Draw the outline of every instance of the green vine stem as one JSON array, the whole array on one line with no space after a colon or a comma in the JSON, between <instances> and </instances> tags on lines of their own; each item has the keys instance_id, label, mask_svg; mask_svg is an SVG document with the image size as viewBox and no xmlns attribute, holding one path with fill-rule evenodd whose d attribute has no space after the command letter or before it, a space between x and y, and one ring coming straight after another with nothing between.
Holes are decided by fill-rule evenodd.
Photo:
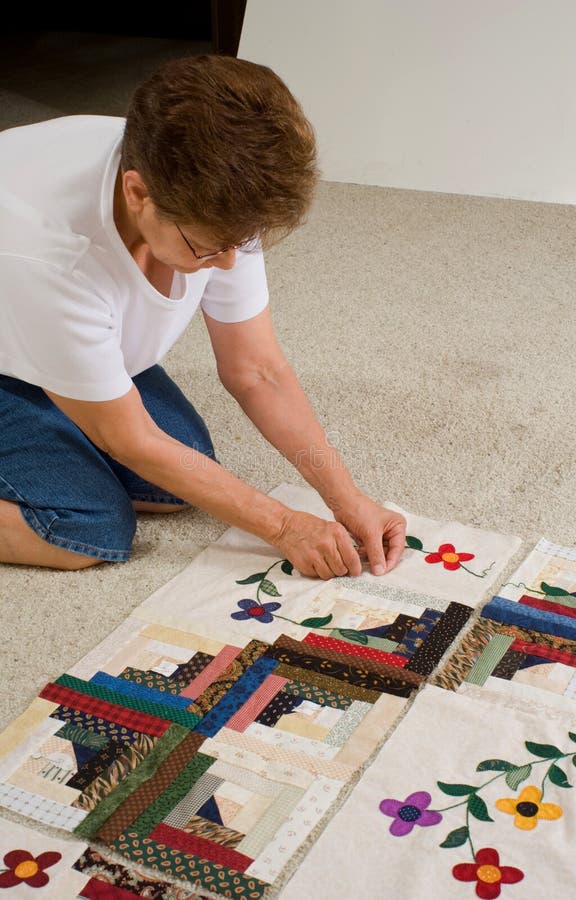
<instances>
[{"instance_id":1,"label":"green vine stem","mask_svg":"<svg viewBox=\"0 0 576 900\"><path fill-rule=\"evenodd\" d=\"M466 818L461 841L458 829L450 834L441 846L458 846L465 841L469 843L473 859L476 860L476 855L470 832L470 815L483 821L494 821L490 818L485 802L477 798L473 808L473 798L478 796L487 786L502 778L506 778L508 787L512 790L517 790L522 782L529 778L535 765L544 763L548 765L541 782L541 801L544 797L546 779L559 786L566 788L573 787L568 783L565 772L556 765L561 760L570 757L576 767L576 752L572 750L562 754L557 747L526 742L526 747L537 759L528 761L522 765L515 765L503 760L488 760L479 764L477 771L489 769L503 769L481 785L475 788L468 785L452 784L438 782L438 787L446 793L465 796L461 801L433 811L440 813L463 806L466 806ZM576 734L569 732L570 739L576 742ZM512 775L513 784L508 780ZM476 808L481 803L480 809Z\"/></svg>"}]
</instances>

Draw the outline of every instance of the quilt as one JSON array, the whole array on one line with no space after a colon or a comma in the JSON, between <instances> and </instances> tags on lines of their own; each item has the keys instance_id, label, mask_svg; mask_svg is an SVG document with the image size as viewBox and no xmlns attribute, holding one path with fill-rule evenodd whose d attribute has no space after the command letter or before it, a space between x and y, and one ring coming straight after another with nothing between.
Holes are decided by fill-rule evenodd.
<instances>
[{"instance_id":1,"label":"quilt","mask_svg":"<svg viewBox=\"0 0 576 900\"><path fill-rule=\"evenodd\" d=\"M150 881L165 880L176 900L180 889L242 900L277 896L311 843L317 840L395 724L433 676L446 654L468 627L475 610L519 546L520 539L409 515L405 555L395 571L367 591L357 590L349 578L326 583L303 577L259 539L232 528L194 560L182 573L145 601L118 629L68 671L47 684L26 711L0 737L0 806L66 834L83 844L74 873L103 873L120 866L114 889L130 892L130 871L143 872ZM272 494L295 508L330 516L313 491L283 486ZM435 688L453 701L455 692Z\"/></svg>"}]
</instances>

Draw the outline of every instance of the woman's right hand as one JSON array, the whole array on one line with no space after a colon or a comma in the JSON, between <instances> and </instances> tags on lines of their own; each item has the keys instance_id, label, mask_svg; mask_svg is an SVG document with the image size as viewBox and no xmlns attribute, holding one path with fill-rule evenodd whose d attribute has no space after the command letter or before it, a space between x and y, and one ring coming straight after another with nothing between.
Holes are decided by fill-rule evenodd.
<instances>
[{"instance_id":1,"label":"woman's right hand","mask_svg":"<svg viewBox=\"0 0 576 900\"><path fill-rule=\"evenodd\" d=\"M290 510L285 516L278 536L273 543L301 574L326 580L348 574L356 576L362 573L362 565L353 541L345 527L337 522L328 521L308 513Z\"/></svg>"}]
</instances>

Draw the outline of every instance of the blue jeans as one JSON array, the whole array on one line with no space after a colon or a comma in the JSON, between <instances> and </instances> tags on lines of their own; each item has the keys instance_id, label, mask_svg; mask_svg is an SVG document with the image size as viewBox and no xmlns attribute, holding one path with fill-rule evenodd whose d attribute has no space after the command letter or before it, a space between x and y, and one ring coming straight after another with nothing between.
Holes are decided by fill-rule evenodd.
<instances>
[{"instance_id":1,"label":"blue jeans","mask_svg":"<svg viewBox=\"0 0 576 900\"><path fill-rule=\"evenodd\" d=\"M17 503L27 524L45 541L63 549L108 561L128 561L136 526L136 517L131 500L187 506L185 501L146 481L96 447L73 422L56 407L41 388L0 373L0 499ZM147 411L161 429L182 443L215 459L214 448L207 428L202 418L160 365L155 365L133 378Z\"/></svg>"}]
</instances>

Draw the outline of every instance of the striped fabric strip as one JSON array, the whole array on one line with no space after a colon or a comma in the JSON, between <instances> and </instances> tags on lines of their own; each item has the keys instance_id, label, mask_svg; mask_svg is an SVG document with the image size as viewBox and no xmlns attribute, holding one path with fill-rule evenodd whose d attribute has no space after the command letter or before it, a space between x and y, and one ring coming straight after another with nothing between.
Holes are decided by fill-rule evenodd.
<instances>
[{"instance_id":1,"label":"striped fabric strip","mask_svg":"<svg viewBox=\"0 0 576 900\"><path fill-rule=\"evenodd\" d=\"M214 762L214 758L205 754L198 752L186 765L164 791L148 805L138 818L133 823L132 828L138 832L148 834L167 817L170 812L183 798Z\"/></svg>"},{"instance_id":2,"label":"striped fabric strip","mask_svg":"<svg viewBox=\"0 0 576 900\"><path fill-rule=\"evenodd\" d=\"M162 736L169 726L169 722L156 716L136 712L121 705L105 701L62 686L56 683L50 683L43 688L39 696L75 710L95 716L132 730L158 736Z\"/></svg>"},{"instance_id":3,"label":"striped fabric strip","mask_svg":"<svg viewBox=\"0 0 576 900\"><path fill-rule=\"evenodd\" d=\"M104 687L123 695L139 698L155 703L159 703L166 706L186 710L190 704L188 699L182 696L155 690L143 685L110 675L105 672L99 671L90 679L90 683Z\"/></svg>"},{"instance_id":4,"label":"striped fabric strip","mask_svg":"<svg viewBox=\"0 0 576 900\"><path fill-rule=\"evenodd\" d=\"M519 603L528 606L545 611L574 618L576 618L576 598L571 596L569 597L557 597L554 602L550 601L525 595L520 598ZM569 599L570 603L567 602Z\"/></svg>"},{"instance_id":5,"label":"striped fabric strip","mask_svg":"<svg viewBox=\"0 0 576 900\"><path fill-rule=\"evenodd\" d=\"M300 800L306 793L305 789L285 784L272 804L236 848L240 852L256 858L274 838L278 830L288 817Z\"/></svg>"},{"instance_id":6,"label":"striped fabric strip","mask_svg":"<svg viewBox=\"0 0 576 900\"><path fill-rule=\"evenodd\" d=\"M252 863L253 859L235 850L207 840L194 834L188 833L173 828L161 822L150 834L150 839L154 841L185 853L194 855L207 860L218 863L241 872L245 871Z\"/></svg>"},{"instance_id":7,"label":"striped fabric strip","mask_svg":"<svg viewBox=\"0 0 576 900\"><path fill-rule=\"evenodd\" d=\"M181 696L195 700L226 668L242 652L242 648L237 647L230 645L226 645L212 660L181 692Z\"/></svg>"},{"instance_id":8,"label":"striped fabric strip","mask_svg":"<svg viewBox=\"0 0 576 900\"><path fill-rule=\"evenodd\" d=\"M129 774L114 790L110 792L86 818L77 832L79 837L91 838L135 790L145 779L150 777L173 750L190 735L190 732L178 725L172 725L158 741L153 749L133 772Z\"/></svg>"},{"instance_id":9,"label":"striped fabric strip","mask_svg":"<svg viewBox=\"0 0 576 900\"><path fill-rule=\"evenodd\" d=\"M229 720L244 704L254 692L276 668L278 664L276 660L261 657L243 673L241 677L204 717L197 727L197 732L213 738L219 730L226 725Z\"/></svg>"},{"instance_id":10,"label":"striped fabric strip","mask_svg":"<svg viewBox=\"0 0 576 900\"><path fill-rule=\"evenodd\" d=\"M494 634L480 656L476 661L466 678L466 682L482 686L484 685L488 677L491 675L513 643L513 638L506 635Z\"/></svg>"},{"instance_id":11,"label":"striped fabric strip","mask_svg":"<svg viewBox=\"0 0 576 900\"><path fill-rule=\"evenodd\" d=\"M199 735L190 733L177 745L151 773L146 779L141 781L133 791L128 793L121 805L104 823L97 831L96 838L108 844L129 827L161 796L167 791L182 772L194 759L203 741Z\"/></svg>"},{"instance_id":12,"label":"striped fabric strip","mask_svg":"<svg viewBox=\"0 0 576 900\"><path fill-rule=\"evenodd\" d=\"M133 830L122 835L115 841L112 849L132 861L161 871L164 876L171 876L213 890L217 885L217 893L222 896L239 900L262 900L270 885L266 882L220 865L154 842L142 833Z\"/></svg>"},{"instance_id":13,"label":"striped fabric strip","mask_svg":"<svg viewBox=\"0 0 576 900\"><path fill-rule=\"evenodd\" d=\"M186 711L168 707L161 703L154 703L138 698L131 697L98 685L64 674L56 680L55 685L111 703L127 707L140 713L171 721L192 729L199 723L200 717Z\"/></svg>"},{"instance_id":14,"label":"striped fabric strip","mask_svg":"<svg viewBox=\"0 0 576 900\"><path fill-rule=\"evenodd\" d=\"M511 645L511 649L515 651L549 660L549 661L561 663L567 666L576 667L576 654L572 654L541 644L531 643L520 640L515 640Z\"/></svg>"},{"instance_id":15,"label":"striped fabric strip","mask_svg":"<svg viewBox=\"0 0 576 900\"><path fill-rule=\"evenodd\" d=\"M233 730L241 732L252 722L254 721L271 701L282 689L286 685L287 680L272 674L266 677L264 681L232 717L227 723L227 727Z\"/></svg>"},{"instance_id":16,"label":"striped fabric strip","mask_svg":"<svg viewBox=\"0 0 576 900\"><path fill-rule=\"evenodd\" d=\"M427 676L431 674L452 642L458 635L473 613L473 608L452 601L447 608L442 618L433 629L424 643L414 654L409 661L404 673L408 670L418 673L423 676Z\"/></svg>"},{"instance_id":17,"label":"striped fabric strip","mask_svg":"<svg viewBox=\"0 0 576 900\"><path fill-rule=\"evenodd\" d=\"M482 615L505 624L515 625L576 641L576 620L566 616L552 613L546 613L541 610L496 596L482 609Z\"/></svg>"},{"instance_id":18,"label":"striped fabric strip","mask_svg":"<svg viewBox=\"0 0 576 900\"><path fill-rule=\"evenodd\" d=\"M401 668L405 666L407 662L406 657L399 656L392 653L385 652L372 647L352 642L316 634L311 632L303 639L303 643L320 648L326 648L342 654L357 657L374 660L374 661Z\"/></svg>"}]
</instances>

